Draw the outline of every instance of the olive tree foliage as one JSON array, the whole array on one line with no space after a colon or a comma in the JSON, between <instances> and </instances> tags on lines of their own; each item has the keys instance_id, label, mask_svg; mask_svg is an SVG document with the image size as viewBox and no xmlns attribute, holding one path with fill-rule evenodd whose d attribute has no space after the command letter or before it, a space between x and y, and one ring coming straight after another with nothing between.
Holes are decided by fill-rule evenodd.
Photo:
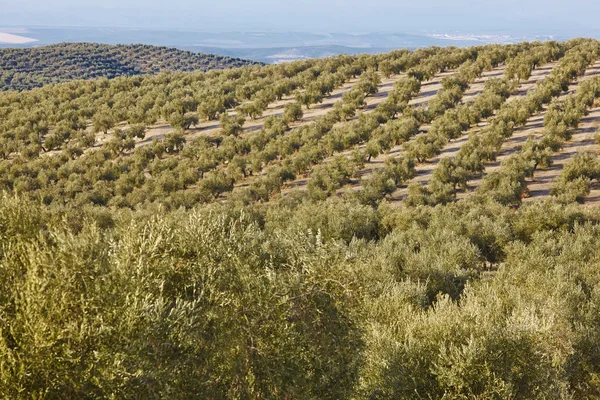
<instances>
[{"instance_id":1,"label":"olive tree foliage","mask_svg":"<svg viewBox=\"0 0 600 400\"><path fill-rule=\"evenodd\" d=\"M246 115L252 119L256 119L262 116L263 110L266 106L265 103L260 100L256 100L256 101L244 103L237 107L237 111L242 115Z\"/></svg>"},{"instance_id":2,"label":"olive tree foliage","mask_svg":"<svg viewBox=\"0 0 600 400\"><path fill-rule=\"evenodd\" d=\"M513 155L503 162L503 167L501 171L496 171L485 178L481 187L481 191L484 196L489 196L503 204L516 205L520 204L520 199L528 195L525 178L533 178L538 167L547 168L553 164L553 153L558 151L562 147L562 142L571 139L571 129L576 128L581 118L587 113L588 109L600 94L600 80L595 78L586 81L577 88L576 92L562 99L558 98L553 100L547 110L544 120L544 130L543 135L538 141L530 137L524 144L519 153ZM597 159L590 153L583 153L574 157L561 172L561 176L557 180L551 192L564 202L576 201L582 203L589 190L590 180L597 179Z\"/></svg>"},{"instance_id":3,"label":"olive tree foliage","mask_svg":"<svg viewBox=\"0 0 600 400\"><path fill-rule=\"evenodd\" d=\"M535 171L546 167L598 96L593 77L578 85L585 88L573 98L552 101L595 59L598 42L577 40L571 42L402 50L383 55L343 56L271 66L69 83L20 94L0 93L0 397L10 398L83 398L404 399L427 398L468 399L595 399L600 394L600 211L577 205L600 172L596 153L579 154L566 164L553 190L557 198L522 205L526 179L535 179ZM492 80L473 103L459 104L459 94L480 73L523 54L522 79L537 66L565 55L554 72L524 99L503 103L515 89L512 80ZM248 104L256 105L257 116L274 99L287 101L300 92L326 97L350 77L359 77L355 88L321 118L290 127L301 116L302 104L292 101L282 117L267 117L261 130L242 132ZM547 107L543 137L524 142L521 152L505 159L497 173L488 173L476 195L454 203L457 194L496 157L502 144L529 116ZM485 129L471 133L455 157L441 159L428 188L411 182L408 199L401 201L394 194L415 176L415 162L425 162L476 122L494 115ZM461 74L444 81L444 92L430 112L408 106L425 79L450 68ZM399 79L387 100L370 113L360 111L367 97L378 91L380 76L405 72L413 77ZM185 136L187 117L221 120L222 134ZM173 117L173 131L144 141L148 123ZM307 191L285 188L288 181L308 176ZM411 153L382 155L399 144ZM366 167L374 172L358 176Z\"/></svg>"},{"instance_id":4,"label":"olive tree foliage","mask_svg":"<svg viewBox=\"0 0 600 400\"><path fill-rule=\"evenodd\" d=\"M414 140L406 142L403 146L404 150L409 157L416 159L419 163L423 163L439 153L445 144L445 139L438 135L423 134L418 136Z\"/></svg>"},{"instance_id":5,"label":"olive tree foliage","mask_svg":"<svg viewBox=\"0 0 600 400\"><path fill-rule=\"evenodd\" d=\"M600 179L600 161L595 153L591 152L582 152L575 155L564 167L559 176L555 181L551 190L551 194L557 197L561 202L583 202L590 190L591 181Z\"/></svg>"},{"instance_id":6,"label":"olive tree foliage","mask_svg":"<svg viewBox=\"0 0 600 400\"><path fill-rule=\"evenodd\" d=\"M92 119L92 125L95 132L101 132L108 135L108 131L117 123L112 115L111 111L105 107L95 114Z\"/></svg>"},{"instance_id":7,"label":"olive tree foliage","mask_svg":"<svg viewBox=\"0 0 600 400\"><path fill-rule=\"evenodd\" d=\"M349 182L350 177L352 177L356 171L355 168L350 159L346 157L338 155L330 162L321 166L318 166L313 172L307 186L308 192L311 197L315 199L323 199L327 196L331 195L345 184Z\"/></svg>"},{"instance_id":8,"label":"olive tree foliage","mask_svg":"<svg viewBox=\"0 0 600 400\"><path fill-rule=\"evenodd\" d=\"M30 243L19 252L1 253L3 275L13 283L2 280L0 355L2 362L0 392L15 399L24 393L41 397L149 397L191 396L265 398L283 395L321 398L348 397L355 385L361 341L355 322L343 304L344 288L317 277L328 268L325 261L310 262L313 274L307 275L304 262L283 255L303 240L303 245L314 260L327 253L312 236L305 233L290 237L274 235L269 238L249 218L211 217L203 213L134 219L120 228L106 230L113 218L107 212L95 216L96 223L80 221L80 227L71 235L60 222L52 227L53 241L40 241L35 232L48 222L38 213L20 214L30 209L6 197L2 202L2 236L11 235L13 243ZM221 259L223 249L230 249L228 261ZM272 241L269 251L258 244Z\"/></svg>"},{"instance_id":9,"label":"olive tree foliage","mask_svg":"<svg viewBox=\"0 0 600 400\"><path fill-rule=\"evenodd\" d=\"M221 128L221 133L226 136L238 136L243 130L243 126L245 122L245 117L242 115L230 116L226 113L220 115L219 121Z\"/></svg>"},{"instance_id":10,"label":"olive tree foliage","mask_svg":"<svg viewBox=\"0 0 600 400\"><path fill-rule=\"evenodd\" d=\"M368 178L361 178L361 184L362 188L359 197L363 203L374 205L387 196L391 195L395 190L409 180L414 177L415 173L414 166L414 160L389 157L385 159L383 169L375 170Z\"/></svg>"},{"instance_id":11,"label":"olive tree foliage","mask_svg":"<svg viewBox=\"0 0 600 400\"><path fill-rule=\"evenodd\" d=\"M477 134L470 134L468 140L459 150L455 164L461 167L461 173L467 181L483 171L484 163L495 159L502 145L503 141L512 135L516 127L525 124L531 115L540 110L544 104L549 103L562 92L567 90L569 85L575 77L583 75L587 67L598 56L598 46L593 42L582 40L569 41L568 51L555 51L554 43L549 43L538 56L540 60L549 60L561 56L558 67L553 70L550 76L539 83L534 91L528 93L524 98L503 104L497 112L495 118ZM582 89L565 101L555 101L549 106L550 113L546 121L545 144L551 146L550 150L532 147L526 148L525 159L520 153L518 158L510 159L508 170L497 174L491 174L485 187L487 193L496 192L500 197L509 196L500 201L518 204L526 192L525 177L531 176L540 163L549 163L549 152L558 146L557 141L568 139L568 128L575 125L596 96L598 83L594 78L591 83L582 85ZM423 154L434 153L436 149L434 138L423 138L421 146L413 146L420 150L420 157L424 158ZM440 179L441 198L445 203L453 192L448 185L451 179ZM414 186L416 198L423 198L424 191ZM446 177L446 173L440 173L439 177Z\"/></svg>"},{"instance_id":12,"label":"olive tree foliage","mask_svg":"<svg viewBox=\"0 0 600 400\"><path fill-rule=\"evenodd\" d=\"M303 116L303 112L300 104L296 102L285 104L284 109L284 113L283 118L286 123L290 123L295 122L301 120Z\"/></svg>"},{"instance_id":13,"label":"olive tree foliage","mask_svg":"<svg viewBox=\"0 0 600 400\"><path fill-rule=\"evenodd\" d=\"M309 90L297 93L295 98L297 102L303 105L309 110L311 105L322 102L323 98L323 94L316 89L313 89L309 91Z\"/></svg>"},{"instance_id":14,"label":"olive tree foliage","mask_svg":"<svg viewBox=\"0 0 600 400\"><path fill-rule=\"evenodd\" d=\"M197 116L189 114L180 114L176 112L172 113L168 120L170 126L174 128L187 129L194 125L198 124L199 120Z\"/></svg>"},{"instance_id":15,"label":"olive tree foliage","mask_svg":"<svg viewBox=\"0 0 600 400\"><path fill-rule=\"evenodd\" d=\"M492 202L470 201L434 207L363 205L358 199L333 197L319 203L297 197L270 203L268 207L218 203L190 210L165 211L159 207L120 212L106 207L50 208L14 195L0 196L0 268L5 279L0 280L0 392L11 398L30 396L43 398L194 397L199 393L212 398L407 398L422 397L481 398L593 398L598 391L600 326L597 316L600 254L592 250L600 246L600 214L595 210L549 202L523 206L517 210Z\"/></svg>"}]
</instances>

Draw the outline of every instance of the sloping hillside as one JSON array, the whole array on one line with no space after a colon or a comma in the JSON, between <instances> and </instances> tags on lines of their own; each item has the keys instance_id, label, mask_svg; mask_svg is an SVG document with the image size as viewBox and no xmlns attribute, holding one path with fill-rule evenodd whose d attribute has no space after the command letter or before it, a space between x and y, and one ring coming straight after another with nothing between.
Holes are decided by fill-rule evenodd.
<instances>
[{"instance_id":1,"label":"sloping hillside","mask_svg":"<svg viewBox=\"0 0 600 400\"><path fill-rule=\"evenodd\" d=\"M543 193L526 182L552 164L551 154L561 149L597 95L596 67L598 43L590 39L567 42L526 43L506 46L492 45L469 48L434 48L374 55L348 56L202 74L178 74L170 77L152 76L61 84L22 94L8 93L0 99L2 115L0 152L6 160L0 166L4 172L0 184L4 189L33 186L28 195L49 201L107 203L131 207L150 201L187 206L233 195L248 200L268 201L299 188L315 201L350 191L369 204L381 201L439 204L462 198L479 187L481 179L516 153L521 161L510 205L518 205L531 191L540 198L551 194L550 182ZM60 187L78 175L39 181L38 173L90 164L81 170L85 175L91 166L114 165L116 179L102 180L103 194L98 198L96 177L66 196ZM536 148L534 154L520 149L531 134L537 141L560 124L564 112L575 115L549 146L531 141L522 149ZM156 53L140 55L144 47L128 48L130 64L137 63L137 70L151 67L140 60L152 60ZM121 176L128 182L126 191L119 195L117 180ZM548 108L554 109L554 119L538 123ZM182 61L165 63L164 68L188 68ZM132 156L144 159L133 171L129 166ZM548 153L548 163L539 161L539 152ZM166 198L155 190L160 181ZM14 163L15 159L33 159L28 163ZM65 163L55 156L69 157ZM582 191L592 190L591 182Z\"/></svg>"},{"instance_id":2,"label":"sloping hillside","mask_svg":"<svg viewBox=\"0 0 600 400\"><path fill-rule=\"evenodd\" d=\"M0 394L7 398L44 398L376 399L595 399L600 392L600 187L600 42L590 39L466 47L437 47L201 72L133 76L65 82L28 91L0 93Z\"/></svg>"},{"instance_id":3,"label":"sloping hillside","mask_svg":"<svg viewBox=\"0 0 600 400\"><path fill-rule=\"evenodd\" d=\"M146 45L108 45L93 43L63 43L49 46L33 48L16 48L0 49L0 90L25 90L49 84L78 79L109 78L147 74L156 74L163 71L203 71L259 64L254 62L235 58L218 56L210 54L200 54L171 48Z\"/></svg>"}]
</instances>

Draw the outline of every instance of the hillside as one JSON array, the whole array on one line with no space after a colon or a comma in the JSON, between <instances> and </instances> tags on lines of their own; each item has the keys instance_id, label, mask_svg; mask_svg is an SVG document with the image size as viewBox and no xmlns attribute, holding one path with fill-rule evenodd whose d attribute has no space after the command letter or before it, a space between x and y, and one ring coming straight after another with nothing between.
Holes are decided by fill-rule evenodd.
<instances>
[{"instance_id":1,"label":"hillside","mask_svg":"<svg viewBox=\"0 0 600 400\"><path fill-rule=\"evenodd\" d=\"M123 78L106 81L77 82L45 87L37 91L6 94L0 97L4 163L14 169L13 157L33 157L37 169L52 170L55 162L63 168L90 162L98 152L106 159L101 163L114 163L118 170L127 170L131 158L143 154L146 159L126 196L115 193L117 178L104 182L107 192L102 204L114 202L131 207L156 197L150 194L156 182L170 180L187 170L197 169L190 183L174 185L160 202L185 205L187 196L208 201L232 194L265 201L294 189L308 190L308 196L318 201L347 189L360 194L365 186L386 175L386 160L409 167L390 193L384 187L374 200L404 200L444 204L477 188L481 179L496 169L486 166L519 151L529 135L534 137L526 144L537 149L546 129L552 129L553 151L571 136L579 120L596 107L587 100L594 97L597 81L591 48L597 44L591 40L572 49L556 42L470 48L432 48L409 52L405 50L379 55L347 56L219 72ZM528 181L534 179L534 171L520 171L525 173L511 204L529 196ZM61 180L35 185L35 193L58 189ZM159 176L147 176L148 163L169 165L168 169L158 168ZM563 129L562 112L582 114ZM97 183L88 180L78 197L90 195ZM510 143L514 134L518 147L505 157L504 143ZM60 191L48 197L61 202L74 200ZM7 188L18 186L9 173L3 176ZM74 151L81 156L70 156L67 163L58 160ZM554 119L545 118L547 108L552 109ZM212 178L221 183L208 189ZM164 148L157 157L149 152ZM481 146L487 146L485 153L478 153ZM579 97L587 102L578 106ZM528 129L530 117L535 124ZM526 157L539 157L535 152Z\"/></svg>"},{"instance_id":2,"label":"hillside","mask_svg":"<svg viewBox=\"0 0 600 400\"><path fill-rule=\"evenodd\" d=\"M600 393L600 158L600 42L592 39L467 47L434 47L377 54L348 55L231 69L70 81L21 92L0 92L0 304L0 392L10 398L178 398L489 399L597 398Z\"/></svg>"},{"instance_id":3,"label":"hillside","mask_svg":"<svg viewBox=\"0 0 600 400\"><path fill-rule=\"evenodd\" d=\"M32 48L12 48L0 49L0 90L25 90L49 84L79 79L111 78L144 74L155 74L165 71L203 71L244 66L256 63L242 59L195 53L171 48L146 45L108 45L93 43L63 43L59 44Z\"/></svg>"}]
</instances>

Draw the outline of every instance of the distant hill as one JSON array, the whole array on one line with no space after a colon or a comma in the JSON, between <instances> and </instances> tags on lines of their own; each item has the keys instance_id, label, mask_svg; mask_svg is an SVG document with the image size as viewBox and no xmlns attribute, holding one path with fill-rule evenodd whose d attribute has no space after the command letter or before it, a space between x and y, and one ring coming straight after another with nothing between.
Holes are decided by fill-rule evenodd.
<instances>
[{"instance_id":1,"label":"distant hill","mask_svg":"<svg viewBox=\"0 0 600 400\"><path fill-rule=\"evenodd\" d=\"M92 43L63 43L54 45L32 48L10 48L0 49L0 91L13 90L22 91L49 84L78 79L109 78L146 74L155 74L165 71L202 71L245 66L259 63L242 59L210 54L199 54L189 51L172 48L147 45L108 45Z\"/></svg>"}]
</instances>

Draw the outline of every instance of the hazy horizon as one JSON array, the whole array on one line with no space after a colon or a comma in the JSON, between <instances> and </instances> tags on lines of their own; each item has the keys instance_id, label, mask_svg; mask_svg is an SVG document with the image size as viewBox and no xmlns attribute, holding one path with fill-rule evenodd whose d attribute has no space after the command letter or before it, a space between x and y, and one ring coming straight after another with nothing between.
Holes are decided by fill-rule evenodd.
<instances>
[{"instance_id":1,"label":"hazy horizon","mask_svg":"<svg viewBox=\"0 0 600 400\"><path fill-rule=\"evenodd\" d=\"M300 0L292 4L270 0L213 2L185 0L171 0L167 4L153 0L87 0L83 5L74 0L54 0L51 5L41 0L0 0L3 10L0 16L0 47L30 47L66 42L92 42L110 44L128 44L139 43L172 47L199 52L251 59L268 63L362 52L382 52L397 48L414 48L432 46L457 46L553 39L564 40L579 36L600 38L600 29L596 28L595 17L600 11L600 5L587 0L575 0L568 5L556 0L511 0L501 3L483 3L471 0L425 0L418 2L403 0L346 1L336 0L325 2L314 0Z\"/></svg>"},{"instance_id":2,"label":"hazy horizon","mask_svg":"<svg viewBox=\"0 0 600 400\"><path fill-rule=\"evenodd\" d=\"M600 12L600 4L589 0L575 0L570 2L534 0L523 1L513 0L485 4L471 0L451 0L443 2L438 0L408 1L377 0L368 2L351 0L347 1L336 0L325 3L317 0L304 0L289 4L271 0L262 0L247 2L239 0L217 3L203 1L173 0L167 3L145 0L88 0L85 5L73 0L56 0L49 4L43 0L11 1L2 0L3 11L0 15L0 26L93 27L196 31L201 32L273 31L324 32L354 33L367 32L439 32L448 31L523 34L567 34L576 35L597 30L596 17Z\"/></svg>"}]
</instances>

